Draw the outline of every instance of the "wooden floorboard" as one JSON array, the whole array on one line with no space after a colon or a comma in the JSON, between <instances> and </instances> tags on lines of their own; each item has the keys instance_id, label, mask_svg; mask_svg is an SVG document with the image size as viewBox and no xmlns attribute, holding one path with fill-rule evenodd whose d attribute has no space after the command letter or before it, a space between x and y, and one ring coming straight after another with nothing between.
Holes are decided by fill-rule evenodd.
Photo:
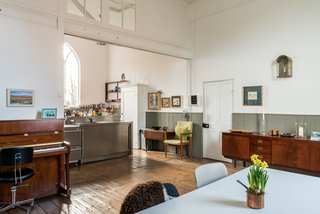
<instances>
[{"instance_id":1,"label":"wooden floorboard","mask_svg":"<svg viewBox=\"0 0 320 214\"><path fill-rule=\"evenodd\" d=\"M162 182L169 182L175 184L179 191L180 195L190 192L196 188L195 184L194 169L198 166L205 163L216 162L209 159L199 159L195 158L191 160L187 158L181 161L175 154L170 154L166 159L163 152L150 151L146 152L141 150L134 150L133 155L127 157L79 165L72 165L70 168L72 194L70 199L60 196L53 196L36 200L32 213L35 214L74 214L118 214L122 201L126 195L136 184L152 180L156 180ZM16 208L5 213L14 214L26 213ZM228 169L229 174L233 174L235 170L231 164L225 163ZM238 171L243 167L237 167Z\"/></svg>"}]
</instances>

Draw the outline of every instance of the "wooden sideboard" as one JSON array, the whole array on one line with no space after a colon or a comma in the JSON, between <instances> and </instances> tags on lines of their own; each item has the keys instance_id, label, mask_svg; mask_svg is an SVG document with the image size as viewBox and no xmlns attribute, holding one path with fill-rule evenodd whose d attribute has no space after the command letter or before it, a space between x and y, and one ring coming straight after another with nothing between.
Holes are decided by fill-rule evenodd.
<instances>
[{"instance_id":1,"label":"wooden sideboard","mask_svg":"<svg viewBox=\"0 0 320 214\"><path fill-rule=\"evenodd\" d=\"M320 173L320 142L303 139L291 138L275 136L263 136L255 134L231 133L225 131L222 135L222 152L225 157L232 159L234 163L238 160L246 161L250 161L250 157L252 154L256 154L260 156L262 160L266 161L270 165L306 171Z\"/></svg>"}]
</instances>

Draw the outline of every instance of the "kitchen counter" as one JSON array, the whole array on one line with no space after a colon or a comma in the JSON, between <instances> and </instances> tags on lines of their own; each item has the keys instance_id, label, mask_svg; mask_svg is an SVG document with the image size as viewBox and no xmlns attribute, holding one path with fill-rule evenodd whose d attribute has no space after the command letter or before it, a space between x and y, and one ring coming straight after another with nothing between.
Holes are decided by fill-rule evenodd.
<instances>
[{"instance_id":1,"label":"kitchen counter","mask_svg":"<svg viewBox=\"0 0 320 214\"><path fill-rule=\"evenodd\" d=\"M102 160L113 158L126 156L132 154L132 122L124 121L96 121L92 122L85 122L70 124L65 124L65 134L67 135L70 131L75 130L82 130L81 145L81 155L80 162L83 163Z\"/></svg>"}]
</instances>

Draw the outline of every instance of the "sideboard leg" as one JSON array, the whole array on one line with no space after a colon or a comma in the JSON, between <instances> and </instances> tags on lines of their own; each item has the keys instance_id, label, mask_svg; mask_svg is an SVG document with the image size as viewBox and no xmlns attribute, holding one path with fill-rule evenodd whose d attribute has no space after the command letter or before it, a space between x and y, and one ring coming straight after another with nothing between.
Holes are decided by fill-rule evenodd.
<instances>
[{"instance_id":1,"label":"sideboard leg","mask_svg":"<svg viewBox=\"0 0 320 214\"><path fill-rule=\"evenodd\" d=\"M247 165L246 161L243 161L243 167L246 167Z\"/></svg>"}]
</instances>

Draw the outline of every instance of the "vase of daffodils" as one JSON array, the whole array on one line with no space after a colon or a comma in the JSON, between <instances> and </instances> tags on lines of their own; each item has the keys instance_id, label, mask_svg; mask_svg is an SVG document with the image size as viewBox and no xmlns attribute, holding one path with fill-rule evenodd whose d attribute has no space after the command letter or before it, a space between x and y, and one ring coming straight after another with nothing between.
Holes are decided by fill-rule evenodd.
<instances>
[{"instance_id":1,"label":"vase of daffodils","mask_svg":"<svg viewBox=\"0 0 320 214\"><path fill-rule=\"evenodd\" d=\"M261 160L258 155L255 154L251 156L251 160L253 164L250 167L248 175L247 174L248 182L249 186L247 190L247 206L251 208L258 209L260 209L264 207L264 200L265 188L269 177L267 173L266 169L268 166L267 162Z\"/></svg>"}]
</instances>

